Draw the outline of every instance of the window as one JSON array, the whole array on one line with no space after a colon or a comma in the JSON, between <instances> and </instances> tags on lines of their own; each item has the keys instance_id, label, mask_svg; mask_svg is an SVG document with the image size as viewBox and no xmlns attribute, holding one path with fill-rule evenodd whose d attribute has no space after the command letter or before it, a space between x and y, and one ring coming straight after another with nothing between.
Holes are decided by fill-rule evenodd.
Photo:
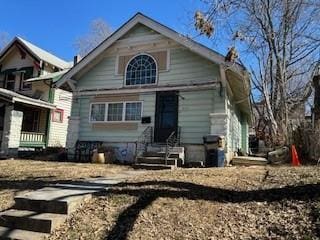
<instances>
[{"instance_id":1,"label":"window","mask_svg":"<svg viewBox=\"0 0 320 240\"><path fill-rule=\"evenodd\" d=\"M105 105L106 107L105 103L100 104L100 103L98 104L92 104L91 107L91 115L90 120L93 122L100 122L105 120Z\"/></svg>"},{"instance_id":2,"label":"window","mask_svg":"<svg viewBox=\"0 0 320 240\"><path fill-rule=\"evenodd\" d=\"M129 86L132 85L137 85L152 84L156 83L157 70L157 66L155 61L151 56L144 54L143 55L139 55L135 57L131 60L129 62L126 69L125 79L126 83L125 84Z\"/></svg>"},{"instance_id":3,"label":"window","mask_svg":"<svg viewBox=\"0 0 320 240\"><path fill-rule=\"evenodd\" d=\"M123 111L123 103L109 103L108 106L108 121L122 121Z\"/></svg>"},{"instance_id":4,"label":"window","mask_svg":"<svg viewBox=\"0 0 320 240\"><path fill-rule=\"evenodd\" d=\"M63 123L64 110L62 109L55 109L53 112L52 121L54 122Z\"/></svg>"},{"instance_id":5,"label":"window","mask_svg":"<svg viewBox=\"0 0 320 240\"><path fill-rule=\"evenodd\" d=\"M137 121L141 120L141 102L128 102L130 103L126 103L126 107L125 118L126 121Z\"/></svg>"},{"instance_id":6,"label":"window","mask_svg":"<svg viewBox=\"0 0 320 240\"><path fill-rule=\"evenodd\" d=\"M22 71L20 75L20 90L31 90L32 88L32 87L31 83L26 82L25 80L29 79L33 77L33 67L29 67L21 69Z\"/></svg>"},{"instance_id":7,"label":"window","mask_svg":"<svg viewBox=\"0 0 320 240\"><path fill-rule=\"evenodd\" d=\"M115 103L91 103L90 120L92 122L113 122L134 121L139 121L141 120L142 110L142 102L120 102Z\"/></svg>"},{"instance_id":8,"label":"window","mask_svg":"<svg viewBox=\"0 0 320 240\"><path fill-rule=\"evenodd\" d=\"M25 109L23 112L23 118L22 127L22 131L29 132L35 132L39 131L40 116L40 112L39 110Z\"/></svg>"},{"instance_id":9,"label":"window","mask_svg":"<svg viewBox=\"0 0 320 240\"><path fill-rule=\"evenodd\" d=\"M9 90L15 90L15 78L16 76L13 71L15 70L11 70L7 72L5 78L5 88Z\"/></svg>"}]
</instances>

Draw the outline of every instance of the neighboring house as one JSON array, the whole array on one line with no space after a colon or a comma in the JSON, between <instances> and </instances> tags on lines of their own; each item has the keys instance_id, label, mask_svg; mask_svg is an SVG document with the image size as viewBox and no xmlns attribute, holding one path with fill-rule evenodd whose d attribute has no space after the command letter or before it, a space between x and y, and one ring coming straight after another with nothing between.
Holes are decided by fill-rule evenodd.
<instances>
[{"instance_id":1,"label":"neighboring house","mask_svg":"<svg viewBox=\"0 0 320 240\"><path fill-rule=\"evenodd\" d=\"M225 152L229 160L238 149L248 153L248 123L251 117L251 111L249 95L250 91L249 75L243 66L236 63L226 63L223 56L208 48L139 13L138 13L110 36L71 69L58 81L57 86L62 88L67 87L73 90L73 105L69 125L67 147L73 152L77 141L98 141L115 147L117 158L124 161L132 161L135 155L137 141L161 145L166 143L169 136L174 132L186 153L186 161L204 161L203 136L210 134L222 136L226 139Z\"/></svg>"},{"instance_id":2,"label":"neighboring house","mask_svg":"<svg viewBox=\"0 0 320 240\"><path fill-rule=\"evenodd\" d=\"M72 94L67 91L59 89L54 89L53 85L72 65L19 37L15 37L0 53L0 144L2 154L11 155L16 155L19 148L42 148L48 146L65 146L68 120L70 114Z\"/></svg>"}]
</instances>

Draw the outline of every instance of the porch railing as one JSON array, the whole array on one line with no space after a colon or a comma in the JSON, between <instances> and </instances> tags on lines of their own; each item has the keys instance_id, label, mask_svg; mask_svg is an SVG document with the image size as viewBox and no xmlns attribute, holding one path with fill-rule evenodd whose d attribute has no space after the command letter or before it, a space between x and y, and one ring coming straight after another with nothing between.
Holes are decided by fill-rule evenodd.
<instances>
[{"instance_id":1,"label":"porch railing","mask_svg":"<svg viewBox=\"0 0 320 240\"><path fill-rule=\"evenodd\" d=\"M147 150L148 144L151 144L153 141L153 128L152 126L148 126L142 133L138 138L137 142L136 140L136 160L137 158L137 157L143 155Z\"/></svg>"},{"instance_id":2,"label":"porch railing","mask_svg":"<svg viewBox=\"0 0 320 240\"><path fill-rule=\"evenodd\" d=\"M169 136L166 141L165 161L166 166L167 164L167 162L171 154L172 149L177 146L180 146L180 139L181 131L181 127L178 127L177 132L175 131L172 132Z\"/></svg>"},{"instance_id":3,"label":"porch railing","mask_svg":"<svg viewBox=\"0 0 320 240\"><path fill-rule=\"evenodd\" d=\"M46 137L45 133L31 132L21 132L20 139L20 147L44 147L46 142Z\"/></svg>"}]
</instances>

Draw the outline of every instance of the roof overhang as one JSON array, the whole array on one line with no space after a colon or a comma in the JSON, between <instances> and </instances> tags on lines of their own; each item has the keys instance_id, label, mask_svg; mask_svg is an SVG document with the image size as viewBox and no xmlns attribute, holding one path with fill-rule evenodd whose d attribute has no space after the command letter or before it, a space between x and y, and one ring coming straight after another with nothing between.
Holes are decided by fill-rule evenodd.
<instances>
[{"instance_id":1,"label":"roof overhang","mask_svg":"<svg viewBox=\"0 0 320 240\"><path fill-rule=\"evenodd\" d=\"M189 38L183 35L140 13L138 13L129 20L87 55L77 64L72 68L57 82L56 86L59 87L71 80L74 80L74 76L87 66L97 58L102 55L103 52L135 26L138 24L142 24L150 28L166 37L175 41L182 45L191 51L217 64L225 66L235 72L241 72L245 70L243 66L237 63L229 63L225 62L224 56L201 44L196 42Z\"/></svg>"},{"instance_id":2,"label":"roof overhang","mask_svg":"<svg viewBox=\"0 0 320 240\"><path fill-rule=\"evenodd\" d=\"M241 75L232 71L228 70L226 70L226 78L232 94L233 103L238 106L242 113L246 114L250 122L252 119L252 110L250 97L251 91L250 80L250 76L247 72L243 72Z\"/></svg>"},{"instance_id":3,"label":"roof overhang","mask_svg":"<svg viewBox=\"0 0 320 240\"><path fill-rule=\"evenodd\" d=\"M25 81L27 82L32 82L41 81L50 80L54 83L58 81L68 70L64 70L62 71L51 73L37 77L28 79L28 80Z\"/></svg>"},{"instance_id":4,"label":"roof overhang","mask_svg":"<svg viewBox=\"0 0 320 240\"><path fill-rule=\"evenodd\" d=\"M6 89L0 88L0 99L4 100L8 102L15 103L20 103L29 105L37 107L45 108L50 109L55 109L56 107L56 106L52 104L38 99L34 99L30 97L25 96L12 91Z\"/></svg>"},{"instance_id":5,"label":"roof overhang","mask_svg":"<svg viewBox=\"0 0 320 240\"><path fill-rule=\"evenodd\" d=\"M68 63L52 54L19 37L16 37L10 41L0 52L0 61L1 61L10 53L11 49L15 46L20 50L27 53L32 59L40 63L43 62L47 63L60 69L64 69L69 66L70 67Z\"/></svg>"}]
</instances>

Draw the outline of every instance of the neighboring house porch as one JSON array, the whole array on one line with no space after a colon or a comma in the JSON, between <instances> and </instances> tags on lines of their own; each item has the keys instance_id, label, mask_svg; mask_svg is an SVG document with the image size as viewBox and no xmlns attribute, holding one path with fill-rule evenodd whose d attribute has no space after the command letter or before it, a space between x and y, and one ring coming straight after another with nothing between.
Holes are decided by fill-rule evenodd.
<instances>
[{"instance_id":1,"label":"neighboring house porch","mask_svg":"<svg viewBox=\"0 0 320 240\"><path fill-rule=\"evenodd\" d=\"M47 139L49 126L48 125L48 119L50 116L50 109L56 109L54 105L43 101L35 99L4 89L0 88L0 139L2 154L13 156L17 154L19 148L43 148L47 146ZM59 116L52 116L55 118L59 118Z\"/></svg>"}]
</instances>

